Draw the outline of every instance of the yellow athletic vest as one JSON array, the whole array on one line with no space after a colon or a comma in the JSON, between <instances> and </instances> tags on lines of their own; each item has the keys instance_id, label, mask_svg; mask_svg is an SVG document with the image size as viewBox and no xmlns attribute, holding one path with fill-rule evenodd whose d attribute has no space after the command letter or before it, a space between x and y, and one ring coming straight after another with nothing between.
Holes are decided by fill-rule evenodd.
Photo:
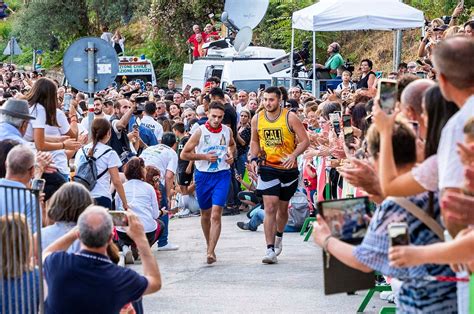
<instances>
[{"instance_id":1,"label":"yellow athletic vest","mask_svg":"<svg viewBox=\"0 0 474 314\"><path fill-rule=\"evenodd\" d=\"M290 128L288 124L288 116L290 111L286 108L282 108L279 117L274 121L270 121L266 116L266 112L262 111L258 113L257 127L259 136L259 143L261 151L261 156L264 165L281 169L285 169L282 164L288 155L294 152L296 145L295 133Z\"/></svg>"}]
</instances>

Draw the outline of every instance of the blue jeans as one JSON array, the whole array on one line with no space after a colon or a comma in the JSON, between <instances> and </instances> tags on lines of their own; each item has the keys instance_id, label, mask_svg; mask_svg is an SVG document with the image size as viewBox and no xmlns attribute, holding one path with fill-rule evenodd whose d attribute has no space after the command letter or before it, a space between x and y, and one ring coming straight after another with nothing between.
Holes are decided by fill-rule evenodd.
<instances>
[{"instance_id":1,"label":"blue jeans","mask_svg":"<svg viewBox=\"0 0 474 314\"><path fill-rule=\"evenodd\" d=\"M247 154L243 154L239 156L238 157L236 161L236 165L237 173L243 178L245 171L245 165L247 161Z\"/></svg>"},{"instance_id":2,"label":"blue jeans","mask_svg":"<svg viewBox=\"0 0 474 314\"><path fill-rule=\"evenodd\" d=\"M252 217L248 223L250 231L256 231L259 225L263 224L263 222L265 217L265 213L264 209L258 209ZM284 231L285 232L299 232L301 228L297 228L293 226L286 225Z\"/></svg>"},{"instance_id":3,"label":"blue jeans","mask_svg":"<svg viewBox=\"0 0 474 314\"><path fill-rule=\"evenodd\" d=\"M168 244L168 233L169 217L167 214L159 217L159 221L160 220L163 222L164 226L163 231L159 238L158 239L158 247L162 247ZM161 198L159 202L160 209L164 207L168 210L168 205L166 191L165 187L161 184L160 185Z\"/></svg>"}]
</instances>

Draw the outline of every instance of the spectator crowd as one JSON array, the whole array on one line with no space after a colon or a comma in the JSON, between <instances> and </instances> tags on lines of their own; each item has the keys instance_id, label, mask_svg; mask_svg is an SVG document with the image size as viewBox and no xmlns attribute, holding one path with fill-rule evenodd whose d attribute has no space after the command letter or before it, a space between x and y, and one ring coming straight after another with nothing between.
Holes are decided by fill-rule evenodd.
<instances>
[{"instance_id":1,"label":"spectator crowd","mask_svg":"<svg viewBox=\"0 0 474 314\"><path fill-rule=\"evenodd\" d=\"M470 210L474 205L474 70L472 64L474 53L473 20L457 27L455 19L462 12L456 9L450 26L437 19L430 22L419 50L419 60L400 64L398 71L385 75L397 83L396 105L391 109L383 108L373 61L366 59L361 60L358 78L343 67L342 48L336 42L328 46L328 62L317 67L328 69L332 77L343 80L336 88L315 96L299 87L246 91L228 85L223 91L218 77L208 78L204 86L188 86L179 91L174 80L169 80L166 89L132 82L98 92L92 97L45 77L41 73L17 71L13 65L3 66L0 78L0 196L6 188L30 188L33 179L45 179L45 185L37 203L24 203L5 197L0 202L0 222L21 231L28 258L34 259L38 249L42 249L43 270L33 269L27 261L13 272L2 271L16 278L37 278L39 270L43 272L47 289L45 313L142 313L141 297L161 289L160 272L151 248L161 251L179 250L178 246L168 240L169 225L174 219L201 215L194 177L195 161L183 158L182 152L193 134L210 122L210 108L223 108L222 124L230 128L236 147L231 156L230 183L222 215L237 215L244 211L249 220L237 222L236 230L256 231L268 215L259 192L259 173L253 165L265 162L265 156L252 156L251 144L259 130L256 121L268 110L269 94L279 95L279 107L304 125L309 147L294 160L299 173L297 190L289 200L288 219L283 232L299 232L307 217L317 217L312 229L314 240L325 252L348 266L364 272L376 271L391 279L394 301L402 313L469 313L469 293L467 280L472 270L472 255L474 215ZM376 210L367 210L365 232L358 243L344 241L336 223L318 210L321 202L367 196ZM219 35L210 23L202 31L196 24L188 41L193 47L193 57L205 57L203 43L218 39ZM394 224L405 225L409 245L394 246L388 229ZM121 258L127 265L141 259L143 276L118 264ZM108 35L117 52L123 52L123 39L119 33ZM120 226L108 211L124 212L129 226ZM14 213L12 206L27 208L26 216ZM94 164L94 179L87 171L87 164ZM40 220L41 229L30 224L30 219ZM41 236L40 248L35 240L39 232ZM7 228L0 228L2 240Z\"/></svg>"}]
</instances>

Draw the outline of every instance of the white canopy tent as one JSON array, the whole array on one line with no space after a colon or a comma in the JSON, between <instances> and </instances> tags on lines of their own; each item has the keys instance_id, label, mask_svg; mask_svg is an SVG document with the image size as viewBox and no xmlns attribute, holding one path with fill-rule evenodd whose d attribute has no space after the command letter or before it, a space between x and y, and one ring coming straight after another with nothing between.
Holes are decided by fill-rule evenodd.
<instances>
[{"instance_id":1,"label":"white canopy tent","mask_svg":"<svg viewBox=\"0 0 474 314\"><path fill-rule=\"evenodd\" d=\"M315 68L316 60L316 32L333 31L372 30L397 30L419 28L423 27L424 23L424 17L423 12L396 0L321 0L321 1L303 9L293 13L292 18L292 31L291 52L294 48L294 39L295 29L309 31L313 32L313 69ZM401 48L401 41L396 47L394 53L399 56ZM313 75L313 93L315 92L316 82L316 75ZM292 52L290 63L293 69Z\"/></svg>"}]
</instances>

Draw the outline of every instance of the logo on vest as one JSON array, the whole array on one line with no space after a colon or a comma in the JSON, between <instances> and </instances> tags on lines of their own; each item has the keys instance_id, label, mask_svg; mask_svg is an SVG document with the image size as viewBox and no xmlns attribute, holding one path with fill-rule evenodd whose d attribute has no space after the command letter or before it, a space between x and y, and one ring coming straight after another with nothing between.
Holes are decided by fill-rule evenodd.
<instances>
[{"instance_id":1,"label":"logo on vest","mask_svg":"<svg viewBox=\"0 0 474 314\"><path fill-rule=\"evenodd\" d=\"M266 147L267 146L278 146L283 144L283 133L281 128L277 129L263 129L263 135Z\"/></svg>"}]
</instances>

